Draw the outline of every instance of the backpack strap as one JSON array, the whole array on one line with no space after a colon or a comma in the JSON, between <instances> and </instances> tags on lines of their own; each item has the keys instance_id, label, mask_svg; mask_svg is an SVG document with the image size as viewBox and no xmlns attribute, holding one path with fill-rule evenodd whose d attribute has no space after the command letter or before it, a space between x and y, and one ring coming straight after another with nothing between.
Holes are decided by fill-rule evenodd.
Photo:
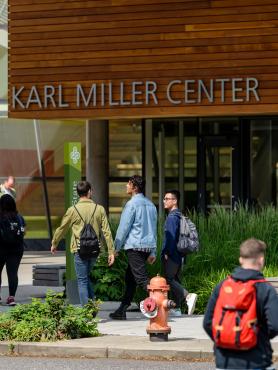
<instances>
[{"instance_id":1,"label":"backpack strap","mask_svg":"<svg viewBox=\"0 0 278 370\"><path fill-rule=\"evenodd\" d=\"M185 217L181 212L180 217L180 234L187 236L189 236L190 232L190 228L188 222L186 215Z\"/></svg>"},{"instance_id":2,"label":"backpack strap","mask_svg":"<svg viewBox=\"0 0 278 370\"><path fill-rule=\"evenodd\" d=\"M97 206L97 204L96 204L92 215L90 219L89 224L90 224L94 216Z\"/></svg>"},{"instance_id":3,"label":"backpack strap","mask_svg":"<svg viewBox=\"0 0 278 370\"><path fill-rule=\"evenodd\" d=\"M77 212L79 216L85 225L85 222L80 213L75 205L74 206L74 207ZM97 204L96 204L92 215L89 222L90 224L92 220L96 210L97 206Z\"/></svg>"},{"instance_id":4,"label":"backpack strap","mask_svg":"<svg viewBox=\"0 0 278 370\"><path fill-rule=\"evenodd\" d=\"M74 207L78 214L84 224L85 224L85 222L80 213L74 204Z\"/></svg>"}]
</instances>

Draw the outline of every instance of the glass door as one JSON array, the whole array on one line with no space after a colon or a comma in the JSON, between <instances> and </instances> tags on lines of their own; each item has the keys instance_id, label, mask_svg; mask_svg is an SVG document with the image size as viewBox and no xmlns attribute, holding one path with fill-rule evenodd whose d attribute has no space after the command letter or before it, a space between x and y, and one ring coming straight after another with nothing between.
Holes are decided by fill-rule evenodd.
<instances>
[{"instance_id":1,"label":"glass door","mask_svg":"<svg viewBox=\"0 0 278 370\"><path fill-rule=\"evenodd\" d=\"M198 165L198 170L199 174L198 179L199 209L205 212L219 205L227 209L233 209L238 199L239 187L238 179L239 175L238 167L239 165L239 156L238 139L237 137L215 136L204 136L199 138Z\"/></svg>"},{"instance_id":2,"label":"glass door","mask_svg":"<svg viewBox=\"0 0 278 370\"><path fill-rule=\"evenodd\" d=\"M197 119L174 119L154 120L152 123L152 145L149 151L152 155L152 166L151 170L152 176L152 199L158 206L160 216L162 217L164 213L164 208L163 199L165 191L172 189L176 189L180 191L180 209L184 211L196 208L197 190L197 128L198 130Z\"/></svg>"}]
</instances>

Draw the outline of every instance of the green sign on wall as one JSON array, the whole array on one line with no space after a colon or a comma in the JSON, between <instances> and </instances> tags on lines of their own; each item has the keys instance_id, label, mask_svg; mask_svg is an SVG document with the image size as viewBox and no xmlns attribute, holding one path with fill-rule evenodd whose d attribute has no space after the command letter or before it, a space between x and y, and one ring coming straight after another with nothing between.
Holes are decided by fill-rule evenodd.
<instances>
[{"instance_id":1,"label":"green sign on wall","mask_svg":"<svg viewBox=\"0 0 278 370\"><path fill-rule=\"evenodd\" d=\"M64 165L65 203L65 207L66 209L73 205L77 203L79 199L76 189L77 184L81 179L81 143L77 142L70 142L64 144ZM73 256L70 250L70 236L67 236L66 241L66 277L67 283L66 287L67 291L67 296L71 304L72 303L79 303L77 288L76 276L75 273Z\"/></svg>"}]
</instances>

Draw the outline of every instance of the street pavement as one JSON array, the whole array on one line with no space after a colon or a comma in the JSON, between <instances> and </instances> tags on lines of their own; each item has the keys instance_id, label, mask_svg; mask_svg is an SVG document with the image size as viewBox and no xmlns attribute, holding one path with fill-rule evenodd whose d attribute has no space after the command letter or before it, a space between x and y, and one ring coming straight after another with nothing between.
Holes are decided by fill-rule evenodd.
<instances>
[{"instance_id":1,"label":"street pavement","mask_svg":"<svg viewBox=\"0 0 278 370\"><path fill-rule=\"evenodd\" d=\"M214 370L216 366L211 362L197 362L169 361L124 360L122 359L83 359L77 359L73 358L69 359L58 358L54 359L50 358L43 358L17 357L13 356L13 357L2 356L0 363L0 370L6 370L10 368L14 370L42 370L40 369L49 370L93 370L97 369L104 370L144 370L148 369L157 370Z\"/></svg>"},{"instance_id":2,"label":"street pavement","mask_svg":"<svg viewBox=\"0 0 278 370\"><path fill-rule=\"evenodd\" d=\"M121 359L166 360L213 361L212 343L202 328L203 316L199 315L176 317L170 317L169 321L172 331L167 342L151 342L146 332L148 321L140 312L136 311L137 307L134 303L129 309L126 321L109 320L109 313L114 311L118 306L119 302L104 302L97 317L99 321L98 326L99 332L103 335L93 338L86 338L46 343L16 343L12 346L8 343L0 342L0 353L4 354L12 352L19 355L28 356L71 357L98 358ZM16 298L17 303L29 303L32 297L44 297L48 288L57 291L62 291L63 287L32 287L32 266L36 264L65 263L65 257L62 251L54 257L45 252L27 252L24 257L20 267L19 278L19 286ZM7 282L3 271L3 280L2 297L5 298L7 294ZM273 340L274 355L278 358L278 339ZM0 312L11 308L4 305L0 305Z\"/></svg>"}]
</instances>

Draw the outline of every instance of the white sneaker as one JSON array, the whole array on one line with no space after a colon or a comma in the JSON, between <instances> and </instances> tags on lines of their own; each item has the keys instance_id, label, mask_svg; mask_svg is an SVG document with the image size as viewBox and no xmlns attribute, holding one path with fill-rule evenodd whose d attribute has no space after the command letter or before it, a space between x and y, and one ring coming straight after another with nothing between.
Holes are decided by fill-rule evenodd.
<instances>
[{"instance_id":1,"label":"white sneaker","mask_svg":"<svg viewBox=\"0 0 278 370\"><path fill-rule=\"evenodd\" d=\"M177 308L178 309L170 309L169 312L169 316L176 317L181 317L182 315L181 309Z\"/></svg>"},{"instance_id":2,"label":"white sneaker","mask_svg":"<svg viewBox=\"0 0 278 370\"><path fill-rule=\"evenodd\" d=\"M189 293L186 298L186 302L188 307L188 315L192 315L194 312L197 299L197 294L193 293Z\"/></svg>"}]
</instances>

